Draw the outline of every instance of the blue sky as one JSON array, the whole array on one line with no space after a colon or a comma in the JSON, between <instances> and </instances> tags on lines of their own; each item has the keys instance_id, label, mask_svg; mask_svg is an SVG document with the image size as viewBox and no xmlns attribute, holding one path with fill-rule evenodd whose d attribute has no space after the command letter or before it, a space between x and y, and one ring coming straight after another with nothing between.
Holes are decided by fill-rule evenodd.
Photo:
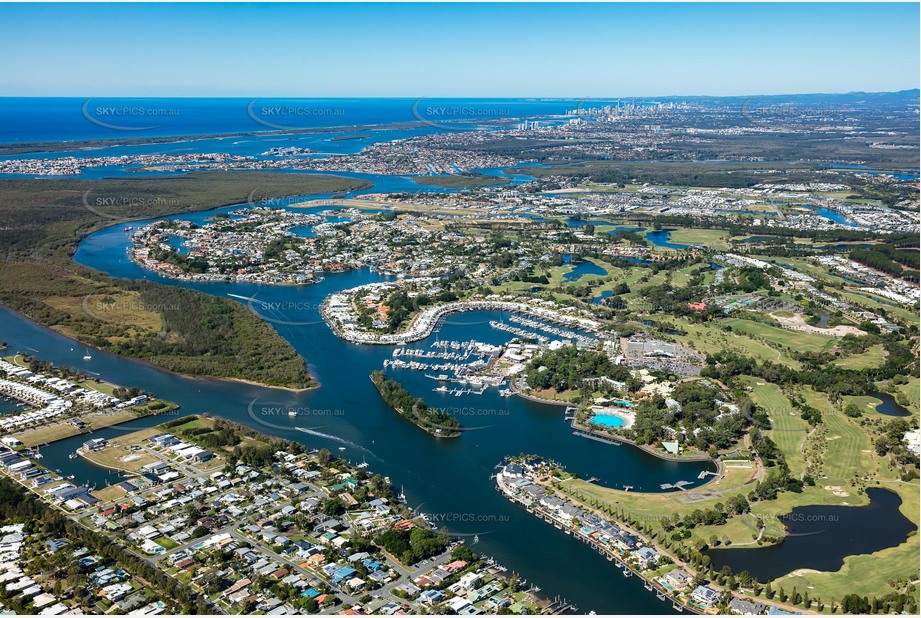
<instances>
[{"instance_id":1,"label":"blue sky","mask_svg":"<svg viewBox=\"0 0 921 618\"><path fill-rule=\"evenodd\" d=\"M869 4L308 4L132 4L0 4L0 58L0 96L270 96L587 97L681 95L724 95L901 90L919 86L919 7L917 3Z\"/></svg>"}]
</instances>

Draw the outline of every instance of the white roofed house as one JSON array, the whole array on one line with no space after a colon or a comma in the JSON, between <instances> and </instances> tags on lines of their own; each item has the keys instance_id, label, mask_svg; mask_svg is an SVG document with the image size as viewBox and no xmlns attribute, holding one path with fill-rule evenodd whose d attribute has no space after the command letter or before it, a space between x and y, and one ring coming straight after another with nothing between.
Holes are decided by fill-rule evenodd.
<instances>
[{"instance_id":1,"label":"white roofed house","mask_svg":"<svg viewBox=\"0 0 921 618\"><path fill-rule=\"evenodd\" d=\"M718 591L705 585L700 585L691 594L691 598L695 601L706 607L714 606L718 601L720 595Z\"/></svg>"},{"instance_id":2,"label":"white roofed house","mask_svg":"<svg viewBox=\"0 0 921 618\"><path fill-rule=\"evenodd\" d=\"M645 568L653 568L658 562L660 555L653 549L649 547L642 547L634 552L634 555Z\"/></svg>"}]
</instances>

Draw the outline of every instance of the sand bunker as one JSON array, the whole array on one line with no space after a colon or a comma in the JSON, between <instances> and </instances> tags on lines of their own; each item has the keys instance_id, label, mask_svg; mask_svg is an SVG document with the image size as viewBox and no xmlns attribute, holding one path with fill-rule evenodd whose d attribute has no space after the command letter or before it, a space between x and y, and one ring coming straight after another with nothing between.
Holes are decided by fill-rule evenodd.
<instances>
[{"instance_id":1,"label":"sand bunker","mask_svg":"<svg viewBox=\"0 0 921 618\"><path fill-rule=\"evenodd\" d=\"M784 316L771 313L770 315L784 328L809 333L820 334L829 336L842 337L849 334L858 335L865 335L865 332L853 326L843 325L839 325L832 328L819 328L811 325L806 322L802 314L796 314L792 316Z\"/></svg>"},{"instance_id":2,"label":"sand bunker","mask_svg":"<svg viewBox=\"0 0 921 618\"><path fill-rule=\"evenodd\" d=\"M817 574L822 572L812 569L804 568L802 569L798 569L790 573L789 576L801 576L809 574Z\"/></svg>"}]
</instances>

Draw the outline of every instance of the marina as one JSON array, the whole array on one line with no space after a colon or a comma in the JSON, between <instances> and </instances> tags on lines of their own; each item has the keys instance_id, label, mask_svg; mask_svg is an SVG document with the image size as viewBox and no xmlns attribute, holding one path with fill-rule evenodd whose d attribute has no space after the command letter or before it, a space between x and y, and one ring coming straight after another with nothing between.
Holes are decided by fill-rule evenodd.
<instances>
[{"instance_id":1,"label":"marina","mask_svg":"<svg viewBox=\"0 0 921 618\"><path fill-rule=\"evenodd\" d=\"M342 358L351 371L341 372L334 363L320 364L318 376L323 388L285 397L285 405L299 409L328 410L344 407L347 413L318 419L303 416L265 419L278 427L268 427L248 416L246 401L279 401L281 391L239 383L189 379L102 351L94 354L94 365L105 379L124 384L137 384L181 405L180 413L214 409L223 415L318 448L360 449L373 469L405 486L405 495L417 504L426 503L426 511L455 512L476 503L478 511L510 517L511 525L500 525L501 534L480 535L479 548L544 589L557 591L569 599L579 599L578 606L609 613L626 607L638 612L663 611L643 595L625 593L614 603L607 594L587 594L560 581L528 555L521 559L520 548L542 530L527 517L522 517L485 484L471 479L469 462L515 450L539 449L590 477L603 467L619 470L618 482L651 489L673 477L678 466L689 466L688 474L696 475L703 463L679 464L665 462L633 449L611 449L609 445L587 441L559 430L557 407L499 395L499 389L488 389L479 397L478 409L503 411L482 419L495 427L464 436L455 443L456 455L446 456L436 443L385 408L368 380L352 380L352 372L369 372L391 358L393 349L356 347L339 339L321 324L288 332L294 345L316 359L316 345L324 356ZM39 348L48 359L64 364L80 359L71 340L40 328L7 310L0 310L0 320L12 349ZM620 587L605 574L607 561L585 546L585 552L556 549L549 543L556 569L581 569L594 565L584 577L601 591ZM50 467L68 468L78 481L105 484L105 474L84 459L67 459L86 437L56 442L41 450ZM468 341L472 339L498 346L505 341L501 333L488 327L488 320L502 317L488 312L474 317L485 320L481 326L445 325L438 340ZM418 371L406 372L407 387L417 395L429 392L438 383ZM418 462L439 462L443 481L435 487L421 481ZM323 287L340 280L344 287L369 273L338 274L308 289L311 294L324 295ZM287 289L278 287L266 292L266 302L283 302ZM112 260L102 267L130 272L136 265ZM152 418L129 422L133 430L156 424L159 420ZM106 429L94 433L100 438L119 436L121 431ZM459 532L477 532L476 527L459 525ZM206 288L212 293L223 293L223 283L216 289ZM250 297L256 291L244 289L240 292ZM283 429L282 422L291 422L291 429ZM91 237L91 244L106 235ZM341 400L340 393L353 393Z\"/></svg>"}]
</instances>

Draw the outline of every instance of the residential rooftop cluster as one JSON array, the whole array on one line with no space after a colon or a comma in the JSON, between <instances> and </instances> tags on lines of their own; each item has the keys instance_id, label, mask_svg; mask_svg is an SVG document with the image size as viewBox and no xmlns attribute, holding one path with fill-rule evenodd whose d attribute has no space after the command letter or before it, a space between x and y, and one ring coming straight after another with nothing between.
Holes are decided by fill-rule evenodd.
<instances>
[{"instance_id":1,"label":"residential rooftop cluster","mask_svg":"<svg viewBox=\"0 0 921 618\"><path fill-rule=\"evenodd\" d=\"M635 530L573 500L561 496L548 482L553 465L539 457L530 456L513 458L502 466L496 477L497 487L508 499L525 507L536 516L558 529L564 530L585 543L611 561L627 577L638 576L644 580L646 588L655 592L659 600L673 605L676 610L687 610L699 614L729 613L738 614L789 614L793 613L745 595L743 591L736 593L707 581L703 575L694 573L688 567L676 564L673 557Z\"/></svg>"},{"instance_id":2,"label":"residential rooftop cluster","mask_svg":"<svg viewBox=\"0 0 921 618\"><path fill-rule=\"evenodd\" d=\"M63 508L91 530L116 538L170 577L179 579L210 599L218 611L230 613L301 614L335 609L337 613L403 615L450 607L467 615L492 613L503 607L520 614L550 612L553 605L517 588L501 566L440 534L406 508L385 479L355 469L326 451L294 452L279 450L259 463L229 462L224 454L214 454L193 441L211 431L194 417L167 423L177 431L144 430L109 441L95 438L84 445L85 456L122 467L124 479L101 490L75 486L62 478L40 487L18 475L18 467L41 467L5 447L0 459L4 472L56 508ZM96 556L80 556L81 564L105 606L161 614L170 604L150 605L145 583ZM415 549L417 529L438 548L400 562L381 549L400 537ZM59 540L54 551L65 549L67 540Z\"/></svg>"},{"instance_id":3,"label":"residential rooftop cluster","mask_svg":"<svg viewBox=\"0 0 921 618\"><path fill-rule=\"evenodd\" d=\"M117 398L94 389L79 386L71 381L57 376L35 372L0 358L0 372L6 375L8 379L0 379L0 394L20 401L23 405L32 408L17 414L0 416L0 433L9 433L40 426L67 416L92 409L101 410L119 405L123 402Z\"/></svg>"}]
</instances>

